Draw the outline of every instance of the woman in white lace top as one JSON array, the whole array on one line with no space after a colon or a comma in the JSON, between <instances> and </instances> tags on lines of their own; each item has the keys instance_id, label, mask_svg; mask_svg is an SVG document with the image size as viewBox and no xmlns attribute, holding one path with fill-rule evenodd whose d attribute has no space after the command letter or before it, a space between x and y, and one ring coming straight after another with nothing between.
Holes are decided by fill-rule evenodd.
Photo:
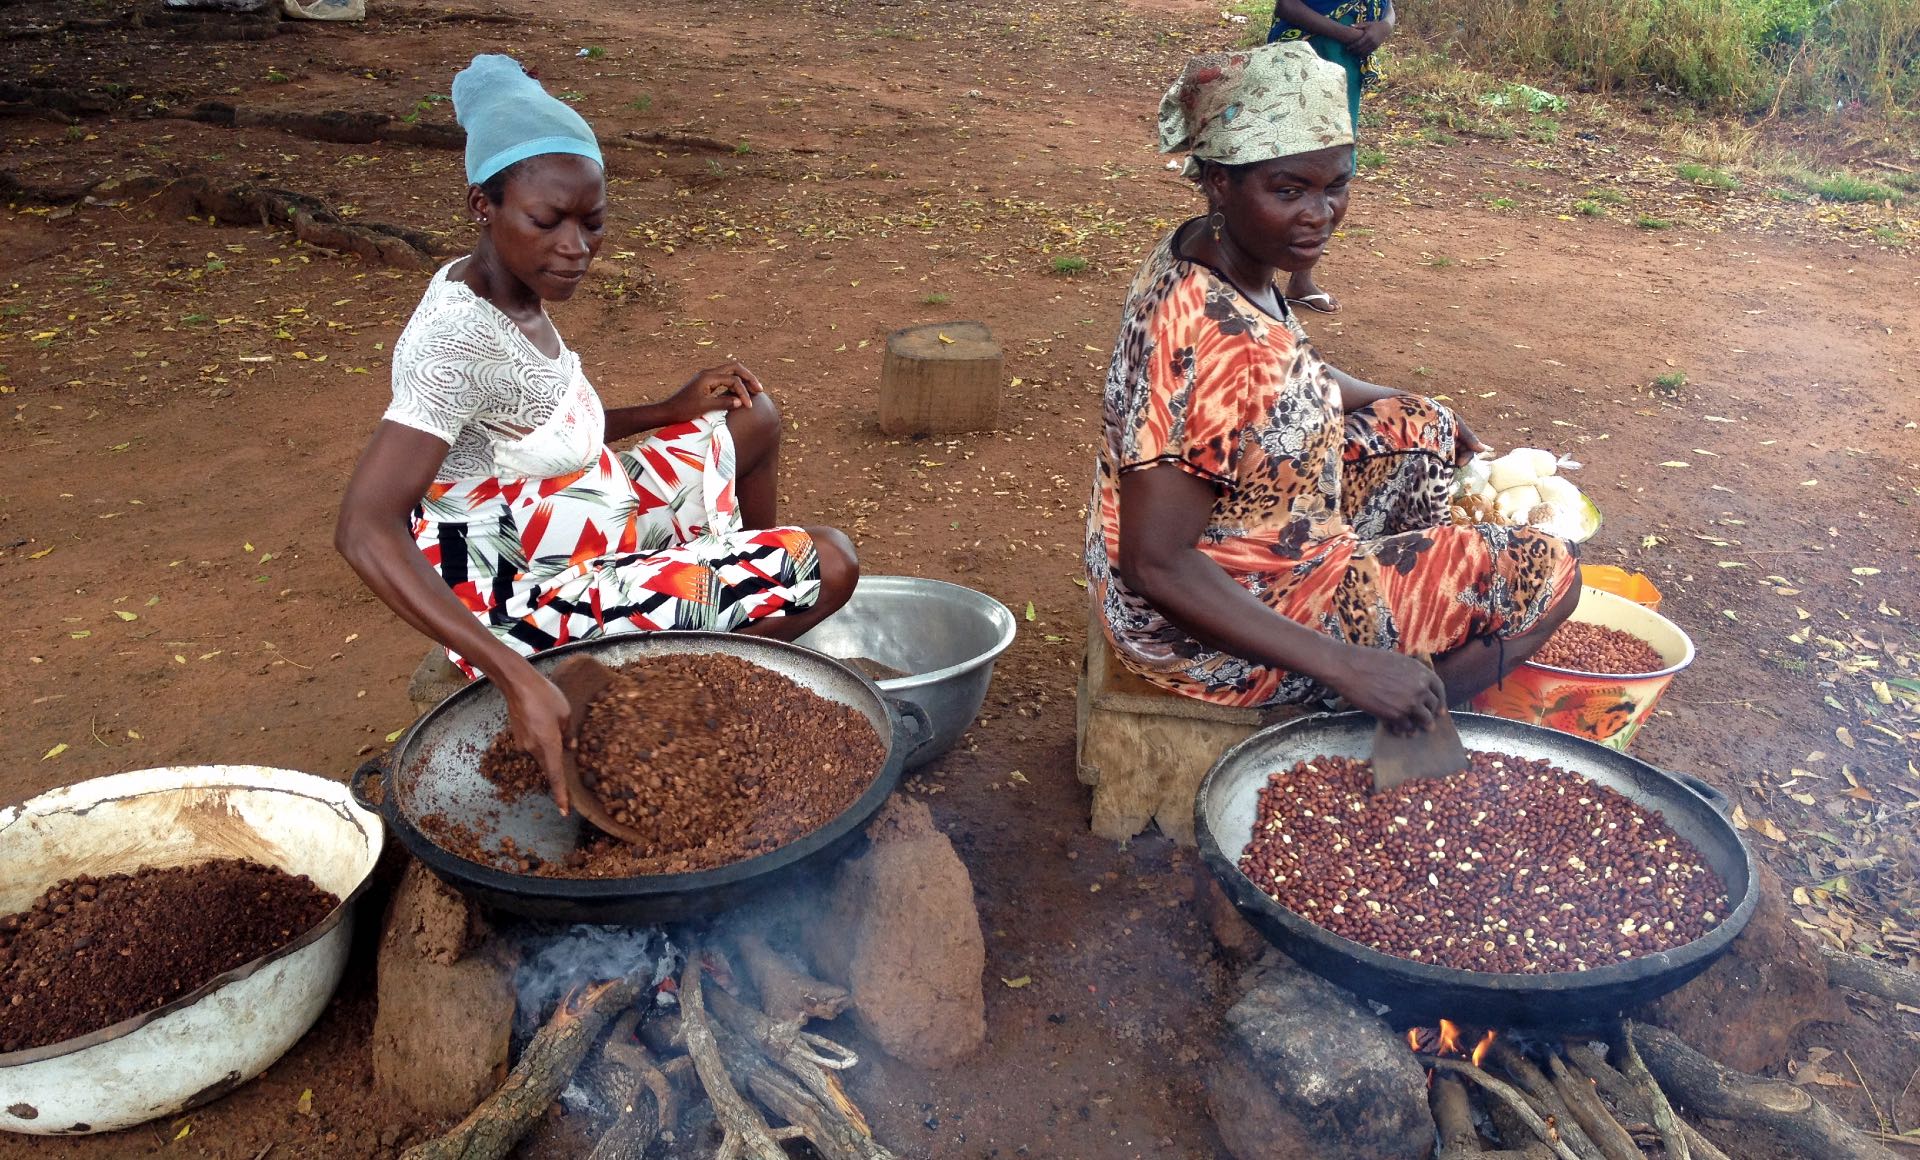
<instances>
[{"instance_id":1,"label":"woman in white lace top","mask_svg":"<svg viewBox=\"0 0 1920 1160\"><path fill-rule=\"evenodd\" d=\"M472 253L438 270L394 349L392 401L349 481L336 532L337 547L372 590L402 618L443 645L463 671L491 676L507 698L514 736L545 770L563 809L568 806L558 774L568 703L525 658L557 644L614 632L698 628L795 638L846 602L859 575L853 545L835 529L775 526L779 414L754 374L737 362L701 371L663 402L605 409L545 311L545 303L571 298L601 242L606 205L604 176L591 131L572 109L548 96L508 58L480 56L454 80L455 109L468 132L468 206L481 232ZM615 453L607 444L646 432L653 434L633 450Z\"/></svg>"}]
</instances>

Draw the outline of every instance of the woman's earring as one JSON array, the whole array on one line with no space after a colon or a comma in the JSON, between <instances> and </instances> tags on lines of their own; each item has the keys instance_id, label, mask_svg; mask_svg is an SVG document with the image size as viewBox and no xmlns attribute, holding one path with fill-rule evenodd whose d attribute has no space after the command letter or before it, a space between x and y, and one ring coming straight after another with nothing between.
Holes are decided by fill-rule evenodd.
<instances>
[{"instance_id":1,"label":"woman's earring","mask_svg":"<svg viewBox=\"0 0 1920 1160\"><path fill-rule=\"evenodd\" d=\"M489 225L489 219L483 216L476 219L477 223L483 227Z\"/></svg>"},{"instance_id":2,"label":"woman's earring","mask_svg":"<svg viewBox=\"0 0 1920 1160\"><path fill-rule=\"evenodd\" d=\"M1219 242L1226 224L1226 220L1223 213L1215 210L1208 218L1208 224L1215 242Z\"/></svg>"}]
</instances>

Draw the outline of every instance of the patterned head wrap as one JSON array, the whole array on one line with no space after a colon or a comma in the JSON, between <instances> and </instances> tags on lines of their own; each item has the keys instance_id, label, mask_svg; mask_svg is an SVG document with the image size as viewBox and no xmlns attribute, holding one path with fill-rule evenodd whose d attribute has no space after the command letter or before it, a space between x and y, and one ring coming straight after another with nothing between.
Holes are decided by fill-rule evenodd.
<instances>
[{"instance_id":1,"label":"patterned head wrap","mask_svg":"<svg viewBox=\"0 0 1920 1160\"><path fill-rule=\"evenodd\" d=\"M590 126L573 108L553 97L511 57L481 53L453 79L451 93L458 123L466 130L465 159L469 183L480 184L514 163L535 156L553 153L576 154L600 163L603 157Z\"/></svg>"},{"instance_id":2,"label":"patterned head wrap","mask_svg":"<svg viewBox=\"0 0 1920 1160\"><path fill-rule=\"evenodd\" d=\"M1202 54L1189 59L1179 80L1164 94L1159 111L1159 151L1189 153L1185 171L1189 177L1197 176L1201 159L1234 165L1249 164L1354 142L1348 111L1345 69L1320 57L1304 42L1278 42L1243 51Z\"/></svg>"}]
</instances>

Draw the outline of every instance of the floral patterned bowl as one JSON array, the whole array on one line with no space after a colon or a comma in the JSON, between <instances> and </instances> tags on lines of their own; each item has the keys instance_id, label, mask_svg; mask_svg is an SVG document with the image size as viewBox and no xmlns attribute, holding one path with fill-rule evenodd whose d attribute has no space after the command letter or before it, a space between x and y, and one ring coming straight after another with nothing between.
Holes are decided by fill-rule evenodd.
<instances>
[{"instance_id":1,"label":"floral patterned bowl","mask_svg":"<svg viewBox=\"0 0 1920 1160\"><path fill-rule=\"evenodd\" d=\"M1585 588L1571 619L1625 631L1654 647L1666 663L1658 672L1622 676L1587 673L1524 661L1500 683L1471 700L1473 710L1555 729L1589 739L1624 752L1675 675L1692 663L1696 651L1688 635L1667 618L1626 598L1594 588Z\"/></svg>"}]
</instances>

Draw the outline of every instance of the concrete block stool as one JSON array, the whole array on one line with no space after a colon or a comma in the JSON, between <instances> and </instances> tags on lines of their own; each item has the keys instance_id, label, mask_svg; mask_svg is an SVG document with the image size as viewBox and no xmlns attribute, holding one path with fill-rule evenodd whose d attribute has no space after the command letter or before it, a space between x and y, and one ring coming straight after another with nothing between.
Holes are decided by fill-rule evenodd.
<instances>
[{"instance_id":1,"label":"concrete block stool","mask_svg":"<svg viewBox=\"0 0 1920 1160\"><path fill-rule=\"evenodd\" d=\"M1078 686L1076 766L1080 781L1093 787L1091 830L1100 836L1121 841L1140 833L1151 821L1183 847L1195 845L1193 814L1198 785L1219 755L1260 728L1304 715L1310 710L1290 706L1267 709L1223 707L1164 690L1127 669L1111 649L1097 614L1089 623L1086 653Z\"/></svg>"},{"instance_id":2,"label":"concrete block stool","mask_svg":"<svg viewBox=\"0 0 1920 1160\"><path fill-rule=\"evenodd\" d=\"M468 679L449 659L445 650L437 645L432 645L410 678L408 696L418 715L422 715L456 691L469 683Z\"/></svg>"}]
</instances>

